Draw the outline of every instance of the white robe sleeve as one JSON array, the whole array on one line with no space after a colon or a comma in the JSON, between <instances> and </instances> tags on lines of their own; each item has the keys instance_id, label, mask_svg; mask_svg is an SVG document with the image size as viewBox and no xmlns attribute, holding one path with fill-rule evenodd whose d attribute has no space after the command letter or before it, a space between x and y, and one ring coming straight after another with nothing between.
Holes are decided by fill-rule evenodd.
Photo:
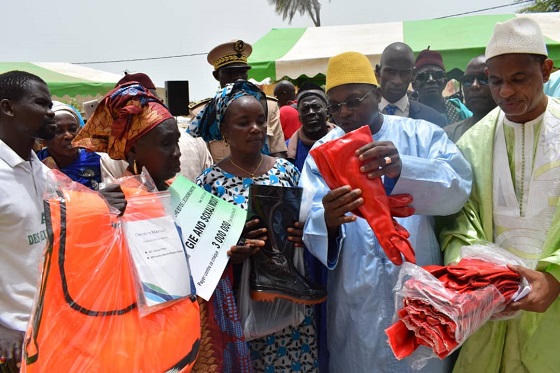
<instances>
[{"instance_id":1,"label":"white robe sleeve","mask_svg":"<svg viewBox=\"0 0 560 373\"><path fill-rule=\"evenodd\" d=\"M450 215L460 210L469 197L472 184L472 177L471 168L458 149L448 138L444 131L436 126L423 121L416 121L418 126L431 126L425 131L416 131L409 141L399 144L395 144L398 148L402 163L401 174L391 194L407 193L412 195L414 199L412 206L416 209L416 215L430 215L441 216Z\"/></svg>"}]
</instances>

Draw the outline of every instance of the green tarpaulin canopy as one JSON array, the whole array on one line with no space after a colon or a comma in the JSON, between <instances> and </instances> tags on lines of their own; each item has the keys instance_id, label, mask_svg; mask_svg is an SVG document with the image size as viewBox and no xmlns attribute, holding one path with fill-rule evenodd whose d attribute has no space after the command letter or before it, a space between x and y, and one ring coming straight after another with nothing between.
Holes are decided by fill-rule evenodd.
<instances>
[{"instance_id":1,"label":"green tarpaulin canopy","mask_svg":"<svg viewBox=\"0 0 560 373\"><path fill-rule=\"evenodd\" d=\"M62 97L66 96L73 97L83 96L83 97L103 95L112 89L121 76L106 72L68 63L6 62L0 62L0 73L15 70L27 71L40 77L47 82L50 91L53 96Z\"/></svg>"},{"instance_id":2,"label":"green tarpaulin canopy","mask_svg":"<svg viewBox=\"0 0 560 373\"><path fill-rule=\"evenodd\" d=\"M346 51L357 51L367 55L373 66L378 63L383 49L391 43L399 41L407 43L416 53L427 48L441 52L447 71L457 68L463 70L470 59L484 52L486 46L493 32L495 24L519 16L531 17L539 23L545 37L550 58L554 61L557 68L560 64L560 13L535 13L533 14L481 15L432 20L324 27L273 29L253 45L253 52L249 59L249 64L253 67L249 72L249 76L259 82L267 78L278 80L287 77L295 80L302 76L312 77L326 73L327 62L330 57Z\"/></svg>"}]
</instances>

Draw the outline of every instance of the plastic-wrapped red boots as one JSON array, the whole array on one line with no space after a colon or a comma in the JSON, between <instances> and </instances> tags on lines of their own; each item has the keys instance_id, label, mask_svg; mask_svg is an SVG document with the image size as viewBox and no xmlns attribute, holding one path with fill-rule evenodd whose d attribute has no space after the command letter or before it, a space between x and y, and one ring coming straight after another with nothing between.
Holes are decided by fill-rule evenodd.
<instances>
[{"instance_id":1,"label":"plastic-wrapped red boots","mask_svg":"<svg viewBox=\"0 0 560 373\"><path fill-rule=\"evenodd\" d=\"M388 342L396 358L400 360L410 355L420 346L428 346L435 355L442 359L458 348L469 336L477 330L489 319L499 314L517 292L520 286L521 276L504 265L477 259L467 259L463 258L457 265L445 266L431 265L416 269L411 277L404 282L402 290L403 297L403 307L397 312L398 321L385 330L388 337Z\"/></svg>"}]
</instances>

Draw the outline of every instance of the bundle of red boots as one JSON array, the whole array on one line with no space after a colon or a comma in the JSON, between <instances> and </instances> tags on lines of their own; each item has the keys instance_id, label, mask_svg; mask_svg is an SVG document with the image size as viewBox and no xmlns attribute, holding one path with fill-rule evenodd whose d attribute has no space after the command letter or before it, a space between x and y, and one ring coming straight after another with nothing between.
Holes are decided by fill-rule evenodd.
<instances>
[{"instance_id":1,"label":"bundle of red boots","mask_svg":"<svg viewBox=\"0 0 560 373\"><path fill-rule=\"evenodd\" d=\"M408 279L403 285L402 291L404 307L397 312L399 320L385 331L389 338L388 342L396 358L400 360L410 355L421 345L429 347L442 360L461 345L466 339L492 317L504 309L518 291L520 286L521 276L502 265L478 259L462 259L457 265L447 266L426 266L422 269L427 273ZM433 280L426 280L430 276Z\"/></svg>"}]
</instances>

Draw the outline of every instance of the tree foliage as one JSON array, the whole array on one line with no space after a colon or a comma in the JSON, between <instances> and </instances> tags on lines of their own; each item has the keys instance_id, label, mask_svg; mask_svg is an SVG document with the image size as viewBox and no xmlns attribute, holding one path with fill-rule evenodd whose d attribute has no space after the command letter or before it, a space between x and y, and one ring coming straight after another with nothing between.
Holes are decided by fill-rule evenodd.
<instances>
[{"instance_id":1,"label":"tree foliage","mask_svg":"<svg viewBox=\"0 0 560 373\"><path fill-rule=\"evenodd\" d=\"M277 14L282 16L283 20L288 19L290 25L296 13L298 13L302 16L306 14L309 15L316 27L321 26L320 14L321 4L319 0L268 0L269 4L273 5Z\"/></svg>"},{"instance_id":2,"label":"tree foliage","mask_svg":"<svg viewBox=\"0 0 560 373\"><path fill-rule=\"evenodd\" d=\"M536 0L534 1L529 1L529 5L518 11L521 13L528 13L551 12L560 12L560 0ZM515 0L515 3L527 3L527 1L523 0Z\"/></svg>"}]
</instances>

